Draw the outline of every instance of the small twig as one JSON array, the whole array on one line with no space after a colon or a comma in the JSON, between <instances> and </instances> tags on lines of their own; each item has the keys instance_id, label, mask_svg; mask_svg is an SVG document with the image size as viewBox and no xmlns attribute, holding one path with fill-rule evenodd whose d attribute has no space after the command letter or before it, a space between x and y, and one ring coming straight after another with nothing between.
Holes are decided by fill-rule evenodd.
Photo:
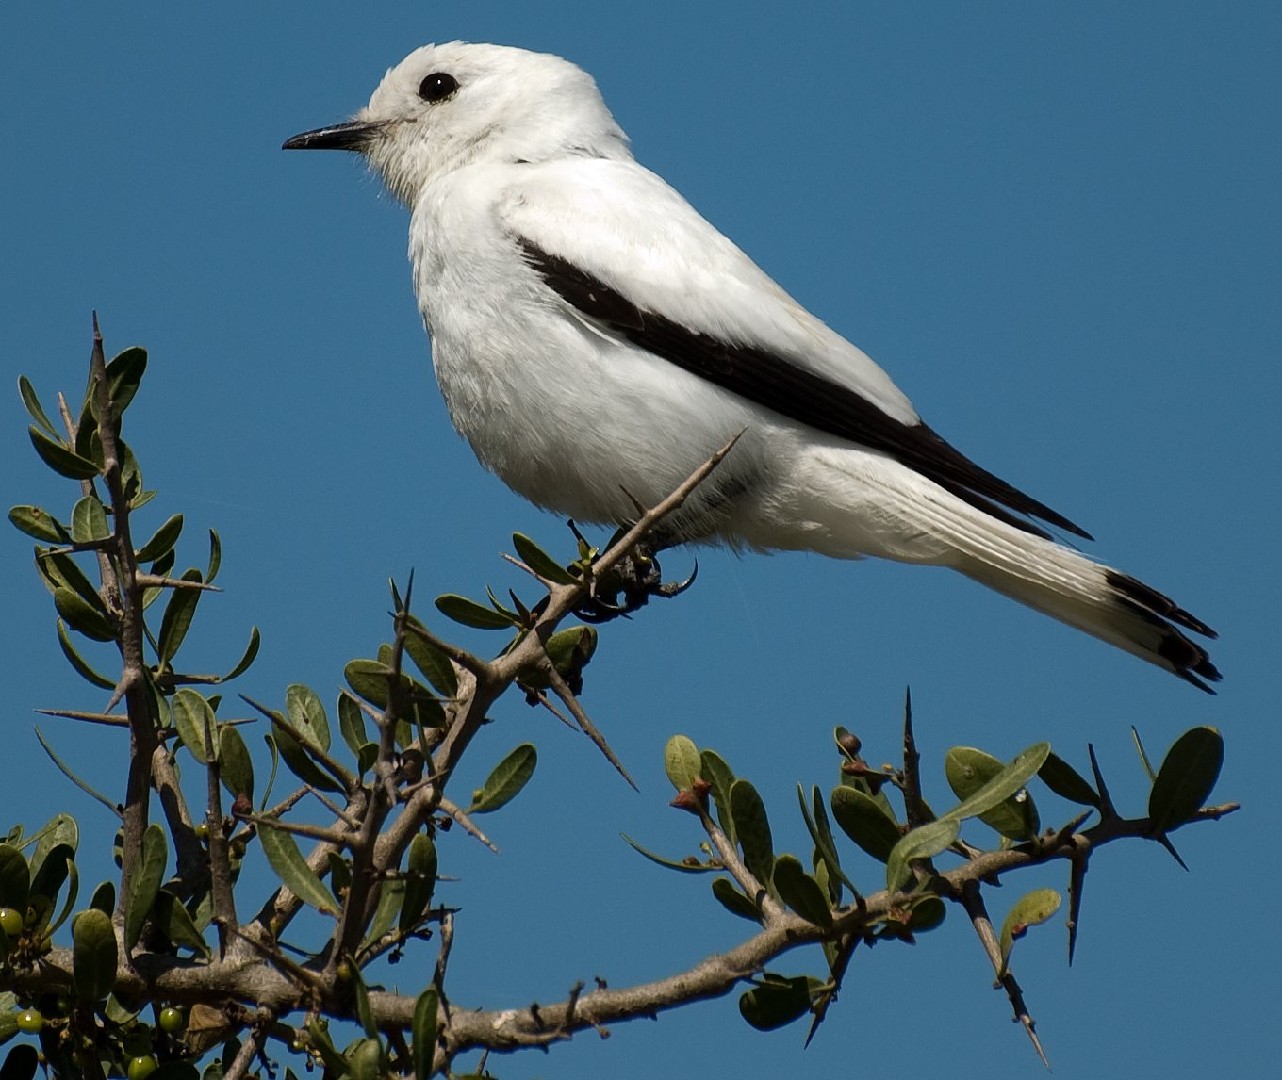
<instances>
[{"instance_id":1,"label":"small twig","mask_svg":"<svg viewBox=\"0 0 1282 1080\"><path fill-rule=\"evenodd\" d=\"M499 854L499 848L491 841L466 812L447 798L442 795L438 804L440 809L448 814L470 835L481 842L494 853Z\"/></svg>"},{"instance_id":2,"label":"small twig","mask_svg":"<svg viewBox=\"0 0 1282 1080\"><path fill-rule=\"evenodd\" d=\"M92 712L73 710L36 709L35 712L44 715L113 727L130 727L130 721L128 715L105 712Z\"/></svg>"},{"instance_id":3,"label":"small twig","mask_svg":"<svg viewBox=\"0 0 1282 1080\"><path fill-rule=\"evenodd\" d=\"M223 1075L223 1080L243 1080L255 1058L263 1052L264 1045L276 1018L274 1013L267 1009L261 1009L256 1013L247 1037L241 1045L234 1059Z\"/></svg>"},{"instance_id":4,"label":"small twig","mask_svg":"<svg viewBox=\"0 0 1282 1080\"><path fill-rule=\"evenodd\" d=\"M282 713L277 710L273 710L244 694L240 694L241 699L280 727L300 746L304 753L326 769L343 787L348 792L359 786L357 779L350 771L309 738Z\"/></svg>"},{"instance_id":5,"label":"small twig","mask_svg":"<svg viewBox=\"0 0 1282 1080\"><path fill-rule=\"evenodd\" d=\"M448 1019L449 1009L448 1001L444 986L453 940L453 911L447 910L440 920L439 949L433 975L433 984L436 988L440 1007L444 1009Z\"/></svg>"},{"instance_id":6,"label":"small twig","mask_svg":"<svg viewBox=\"0 0 1282 1080\"><path fill-rule=\"evenodd\" d=\"M491 662L476 656L459 647L436 636L416 618L406 619L406 631L418 637L444 654L454 663L479 677L488 674L491 668Z\"/></svg>"},{"instance_id":7,"label":"small twig","mask_svg":"<svg viewBox=\"0 0 1282 1080\"><path fill-rule=\"evenodd\" d=\"M324 990L324 983L321 977L284 956L277 947L271 947L238 929L237 934L239 939L247 943L284 976L295 982L300 989L309 994L316 994Z\"/></svg>"},{"instance_id":8,"label":"small twig","mask_svg":"<svg viewBox=\"0 0 1282 1080\"><path fill-rule=\"evenodd\" d=\"M260 828L273 828L289 833L333 845L338 848L350 847L354 838L353 834L334 829L302 823L295 823L256 814L240 814L242 819L255 825Z\"/></svg>"},{"instance_id":9,"label":"small twig","mask_svg":"<svg viewBox=\"0 0 1282 1080\"><path fill-rule=\"evenodd\" d=\"M695 804L701 825L711 841L723 868L750 898L757 902L758 897L766 927L772 925L785 911L741 859L736 848L727 835L708 812L706 798L698 798Z\"/></svg>"},{"instance_id":10,"label":"small twig","mask_svg":"<svg viewBox=\"0 0 1282 1080\"><path fill-rule=\"evenodd\" d=\"M148 588L168 588L178 590L183 589L210 592L222 592L221 587L212 585L206 582L172 578L139 571L137 575L138 585Z\"/></svg>"},{"instance_id":11,"label":"small twig","mask_svg":"<svg viewBox=\"0 0 1282 1080\"><path fill-rule=\"evenodd\" d=\"M534 699L541 706L552 714L566 726L572 730L576 730L577 726L570 718L554 706L543 691L538 691L534 693Z\"/></svg>"},{"instance_id":12,"label":"small twig","mask_svg":"<svg viewBox=\"0 0 1282 1080\"><path fill-rule=\"evenodd\" d=\"M567 708L583 731L624 779L635 791L639 791L637 784L615 754L604 737L589 718L566 682L544 651L545 662L543 673L549 682L549 686Z\"/></svg>"},{"instance_id":13,"label":"small twig","mask_svg":"<svg viewBox=\"0 0 1282 1080\"><path fill-rule=\"evenodd\" d=\"M218 929L220 956L226 957L230 943L237 938L239 926L235 905L228 842L223 830L223 816L221 804L221 773L209 711L205 710L204 735L207 776L207 796L206 819L211 893L214 910L213 921Z\"/></svg>"},{"instance_id":14,"label":"small twig","mask_svg":"<svg viewBox=\"0 0 1282 1080\"><path fill-rule=\"evenodd\" d=\"M1043 1065L1049 1071L1050 1065L1035 1029L1035 1023L1029 1013L1021 988L1007 965L1004 971L999 943L980 891L979 882L972 880L963 885L959 894L959 901L970 917L980 942L994 968L999 986L1005 990L1017 1021L1022 1025Z\"/></svg>"},{"instance_id":15,"label":"small twig","mask_svg":"<svg viewBox=\"0 0 1282 1080\"><path fill-rule=\"evenodd\" d=\"M337 803L329 798L320 790L309 784L306 788L306 792L319 801L345 825L350 829L354 831L360 828L360 821L349 813L343 808L339 807Z\"/></svg>"}]
</instances>

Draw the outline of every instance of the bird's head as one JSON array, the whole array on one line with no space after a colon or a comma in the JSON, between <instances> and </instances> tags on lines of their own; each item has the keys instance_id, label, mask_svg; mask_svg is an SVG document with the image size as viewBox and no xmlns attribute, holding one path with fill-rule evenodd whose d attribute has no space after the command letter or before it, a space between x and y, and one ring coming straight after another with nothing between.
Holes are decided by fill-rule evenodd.
<instances>
[{"instance_id":1,"label":"bird's head","mask_svg":"<svg viewBox=\"0 0 1282 1080\"><path fill-rule=\"evenodd\" d=\"M453 42L421 47L387 72L366 106L349 122L301 133L284 142L284 149L341 149L363 153L398 199L411 207L420 193L437 178L471 163L541 161L571 155L617 158L629 156L627 140L603 102L593 79L579 67L558 57L505 46Z\"/></svg>"}]
</instances>

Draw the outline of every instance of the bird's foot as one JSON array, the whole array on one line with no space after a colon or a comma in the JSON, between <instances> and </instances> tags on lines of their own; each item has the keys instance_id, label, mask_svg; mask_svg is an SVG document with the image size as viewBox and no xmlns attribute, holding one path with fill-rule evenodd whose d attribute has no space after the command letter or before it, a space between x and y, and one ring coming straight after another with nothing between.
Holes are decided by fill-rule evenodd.
<instances>
[{"instance_id":1,"label":"bird's foot","mask_svg":"<svg viewBox=\"0 0 1282 1080\"><path fill-rule=\"evenodd\" d=\"M654 553L643 545L638 545L633 552L616 563L610 570L594 579L591 592L587 600L577 609L576 614L586 622L599 624L621 616L628 616L646 606L651 598L672 598L686 591L697 579L698 567L696 562L691 575L683 581L663 581L661 565Z\"/></svg>"}]
</instances>

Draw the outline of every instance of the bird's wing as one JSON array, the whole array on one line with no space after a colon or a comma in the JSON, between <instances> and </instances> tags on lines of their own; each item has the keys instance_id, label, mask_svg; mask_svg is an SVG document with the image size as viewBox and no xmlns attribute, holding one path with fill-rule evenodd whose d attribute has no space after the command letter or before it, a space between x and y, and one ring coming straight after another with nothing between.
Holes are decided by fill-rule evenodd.
<instances>
[{"instance_id":1,"label":"bird's wing","mask_svg":"<svg viewBox=\"0 0 1282 1080\"><path fill-rule=\"evenodd\" d=\"M919 419L906 397L871 359L808 313L658 177L632 162L571 158L547 164L516 166L497 206L500 222L525 260L564 301L601 328L688 371L797 422L887 454L989 514L1026 531L1048 535L1019 515L1029 515L1088 539L1090 535L1068 519L970 461Z\"/></svg>"}]
</instances>

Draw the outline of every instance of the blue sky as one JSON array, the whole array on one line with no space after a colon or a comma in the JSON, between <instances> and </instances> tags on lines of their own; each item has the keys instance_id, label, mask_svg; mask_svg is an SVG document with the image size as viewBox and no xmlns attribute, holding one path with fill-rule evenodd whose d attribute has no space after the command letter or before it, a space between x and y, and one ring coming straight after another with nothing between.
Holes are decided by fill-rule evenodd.
<instances>
[{"instance_id":1,"label":"blue sky","mask_svg":"<svg viewBox=\"0 0 1282 1080\"><path fill-rule=\"evenodd\" d=\"M1193 724L1220 726L1228 744L1219 796L1244 802L1243 814L1178 836L1188 875L1154 845L1111 848L1091 874L1076 965L1066 970L1060 922L1029 934L1015 961L1058 1077L1263 1074L1267 1033L1279 1020L1276 835L1279 405L1282 14L1264 3L810 5L656 3L314 4L235 15L137 5L0 8L0 98L9 104L0 185L7 207L0 275L0 359L7 388L26 372L46 397L83 386L91 308L100 311L109 352L141 343L152 363L127 433L159 498L146 522L187 515L186 560L201 562L203 529L218 527L225 543L224 595L206 600L188 652L197 666L229 667L254 622L264 631L262 658L238 689L280 703L288 682L308 682L331 701L344 663L385 639L386 579L416 569L419 595L525 586L497 557L514 529L568 551L566 531L481 470L450 426L434 383L404 258L406 215L345 155L283 155L283 137L342 118L363 104L384 70L422 42L460 37L559 52L592 71L637 152L801 301L885 365L933 426L968 454L1091 529L1098 555L1172 594L1222 633L1212 654L1227 676L1216 698L943 571L703 552L693 592L605 631L583 701L642 785L632 794L585 742L516 701L503 703L472 753L473 784L516 741L538 742L541 768L519 803L489 820L500 858L454 836L442 858L462 913L456 948L456 1005L493 1007L553 999L598 973L616 987L663 975L736 941L744 926L713 903L705 883L662 873L624 848L619 831L679 856L697 843L688 818L667 809L661 745L676 730L717 749L765 794L780 847L808 855L793 785L832 784L831 726L857 729L875 761L894 757L904 686L911 684L930 786L942 792L942 750L972 743L1005 757L1042 738L1079 765L1093 741L1122 808L1141 813L1146 798L1127 725L1138 724L1153 755ZM762 1036L743 1027L732 997L527 1058L491 1062L501 1077L759 1075L866 1070L885 1057L962 1077L1038 1073L967 924L955 914L917 946L857 955L841 1003L807 1052L799 1028ZM34 708L102 706L63 664L25 537L0 532L7 714L1 826L73 809L105 849L110 820L46 766L31 730ZM75 493L43 471L30 450L15 389L0 408L3 501L68 510ZM40 725L63 754L101 788L123 791L124 748L116 739L49 720ZM1033 885L1064 885L1058 869L995 894L994 913ZM107 851L84 851L82 876L106 876ZM494 640L461 630L457 639L483 650ZM1048 795L1043 818L1069 817Z\"/></svg>"}]
</instances>

